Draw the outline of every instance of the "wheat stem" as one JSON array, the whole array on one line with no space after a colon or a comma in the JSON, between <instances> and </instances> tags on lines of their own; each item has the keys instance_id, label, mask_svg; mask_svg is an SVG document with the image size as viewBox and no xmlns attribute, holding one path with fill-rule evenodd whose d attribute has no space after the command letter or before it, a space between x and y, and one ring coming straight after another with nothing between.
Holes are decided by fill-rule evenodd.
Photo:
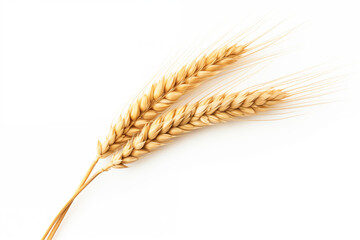
<instances>
[{"instance_id":1,"label":"wheat stem","mask_svg":"<svg viewBox=\"0 0 360 240\"><path fill-rule=\"evenodd\" d=\"M109 170L111 166L111 165L106 168L104 168L95 173L89 180L82 185L68 201L60 211L54 219L51 225L57 221L57 220L63 213L69 207L73 201L88 185L89 184L99 175L105 171ZM44 240L46 237L48 232L43 236L42 240Z\"/></svg>"},{"instance_id":2,"label":"wheat stem","mask_svg":"<svg viewBox=\"0 0 360 240\"><path fill-rule=\"evenodd\" d=\"M139 132L143 126L155 118L190 90L196 87L207 79L217 74L225 68L238 60L242 54L246 52L247 45L241 45L235 44L230 46L223 46L183 67L179 71L174 73L169 76L164 76L160 81L153 84L148 93L140 96L135 102L131 104L126 113L112 126L108 135L102 144L99 140L97 145L98 158L102 158L106 157L122 146L133 136ZM59 226L67 211L66 209L56 223L51 232L50 236L55 233ZM97 162L97 159L89 170L88 177ZM83 184L87 178L83 178Z\"/></svg>"},{"instance_id":3,"label":"wheat stem","mask_svg":"<svg viewBox=\"0 0 360 240\"><path fill-rule=\"evenodd\" d=\"M42 239L45 239L48 234L49 234L48 239L52 239L53 236L57 230L71 205L72 201L71 202L66 208L63 213L57 215L52 222L45 233ZM83 187L100 158L98 157L96 157L96 158L93 162L83 178L76 191L76 192Z\"/></svg>"},{"instance_id":4,"label":"wheat stem","mask_svg":"<svg viewBox=\"0 0 360 240\"><path fill-rule=\"evenodd\" d=\"M47 240L51 240L55 234L61 223L65 216L71 205L69 205L62 214L58 217L57 221L51 230L50 234L48 235Z\"/></svg>"}]
</instances>

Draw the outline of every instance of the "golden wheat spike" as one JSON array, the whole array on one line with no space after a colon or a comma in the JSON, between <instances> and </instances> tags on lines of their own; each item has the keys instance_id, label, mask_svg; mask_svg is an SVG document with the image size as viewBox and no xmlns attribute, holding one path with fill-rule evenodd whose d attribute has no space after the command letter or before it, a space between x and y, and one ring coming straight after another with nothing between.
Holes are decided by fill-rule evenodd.
<instances>
[{"instance_id":1,"label":"golden wheat spike","mask_svg":"<svg viewBox=\"0 0 360 240\"><path fill-rule=\"evenodd\" d=\"M235 44L230 46L223 46L183 67L177 72L163 78L151 86L148 92L138 97L138 99L131 104L128 109L111 128L109 133L104 142L99 142L97 150L99 157L103 158L109 155L123 145L131 137L138 133L147 123L154 119L162 112L168 108L176 101L190 90L196 87L207 79L217 74L226 67L237 61L246 50L246 45L239 45Z\"/></svg>"},{"instance_id":2,"label":"golden wheat spike","mask_svg":"<svg viewBox=\"0 0 360 240\"><path fill-rule=\"evenodd\" d=\"M116 168L123 168L125 163L130 163L135 161L144 154L152 151L164 144L169 140L183 133L187 132L210 125L230 120L236 117L241 117L251 115L268 110L272 106L279 103L288 96L285 91L278 89L270 89L268 90L260 90L243 93L224 94L207 98L198 102L177 108L159 117L155 120L144 126L142 130L134 137L126 143L121 152L113 155L112 160L112 166Z\"/></svg>"}]
</instances>

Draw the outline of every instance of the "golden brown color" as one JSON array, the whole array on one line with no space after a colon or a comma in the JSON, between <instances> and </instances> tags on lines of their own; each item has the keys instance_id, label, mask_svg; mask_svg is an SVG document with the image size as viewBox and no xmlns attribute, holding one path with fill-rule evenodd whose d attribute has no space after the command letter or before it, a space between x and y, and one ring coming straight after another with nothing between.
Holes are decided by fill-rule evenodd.
<instances>
[{"instance_id":1,"label":"golden brown color","mask_svg":"<svg viewBox=\"0 0 360 240\"><path fill-rule=\"evenodd\" d=\"M87 172L78 189L83 186L100 158L104 158L110 155L115 151L120 149L130 138L140 132L143 126L153 120L161 113L168 108L182 96L199 85L207 79L214 76L239 59L246 51L248 44L242 45L234 44L230 46L223 46L195 60L191 63L183 67L178 71L168 76L164 76L161 80L153 84L147 93L141 94L138 99L131 104L125 114L119 117L118 121L112 126L104 142L98 141L97 150L97 157ZM57 216L47 230L43 238L44 240L49 233L48 239L52 239L71 204L71 201L61 214Z\"/></svg>"},{"instance_id":2,"label":"golden brown color","mask_svg":"<svg viewBox=\"0 0 360 240\"><path fill-rule=\"evenodd\" d=\"M302 86L297 87L301 78L296 77L287 81L280 82L277 80L254 86L250 89L238 93L224 94L203 99L195 103L187 104L164 113L173 104L181 97L208 79L214 76L241 58L259 51L279 40L280 37L262 44L249 48L250 43L243 45L234 44L218 48L208 54L203 55L174 73L165 76L159 81L152 84L148 91L141 94L135 101L131 103L126 112L111 126L110 131L105 140L97 144L97 156L74 195L61 210L50 225L42 239L52 239L73 201L83 189L101 173L112 168L126 168L126 164L134 162L141 156L154 150L180 134L210 125L231 120L236 117L242 117L273 109L275 105L296 100L307 99L314 95L316 89L323 90L327 82ZM109 164L89 177L99 159L107 157L117 151ZM277 109L295 108L297 105L288 105ZM309 92L313 92L309 94L299 95ZM306 83L307 77L303 78ZM272 87L267 89L263 87Z\"/></svg>"},{"instance_id":3,"label":"golden brown color","mask_svg":"<svg viewBox=\"0 0 360 240\"><path fill-rule=\"evenodd\" d=\"M272 106L279 103L288 96L285 91L276 89L270 89L268 90L260 90L243 93L239 92L230 94L224 94L207 98L196 103L182 106L162 115L152 122L144 126L140 133L126 143L121 152L113 155L112 160L112 166L116 168L124 168L124 164L134 162L141 156L156 149L171 139L183 133L191 131L198 128L230 120L236 117L242 117L255 114L261 111L267 110Z\"/></svg>"},{"instance_id":4,"label":"golden brown color","mask_svg":"<svg viewBox=\"0 0 360 240\"><path fill-rule=\"evenodd\" d=\"M143 126L158 116L162 112L168 108L176 101L190 90L196 87L205 80L217 74L226 67L237 61L245 51L246 45L235 45L229 46L224 46L215 50L209 54L204 56L181 68L178 72L174 73L169 76L164 76L160 81L153 84L147 93L139 96L137 100L132 103L125 114L120 117L116 123L112 126L108 135L102 144L99 140L97 149L98 155L101 158L108 156L121 147L124 143L141 130Z\"/></svg>"}]
</instances>

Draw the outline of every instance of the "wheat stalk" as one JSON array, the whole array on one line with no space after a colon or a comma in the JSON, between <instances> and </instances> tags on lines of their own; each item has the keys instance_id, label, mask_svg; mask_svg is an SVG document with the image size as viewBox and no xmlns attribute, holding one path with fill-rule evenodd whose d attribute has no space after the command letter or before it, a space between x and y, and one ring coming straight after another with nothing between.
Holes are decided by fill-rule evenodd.
<instances>
[{"instance_id":1,"label":"wheat stalk","mask_svg":"<svg viewBox=\"0 0 360 240\"><path fill-rule=\"evenodd\" d=\"M179 135L199 128L218 123L228 121L236 117L241 117L251 115L268 110L274 105L280 103L290 95L286 91L278 89L270 89L266 90L258 90L242 93L241 92L210 97L192 104L188 104L170 111L145 125L140 132L126 143L122 150L112 156L111 163L98 171L88 180L80 185L80 186L73 196L65 205L58 214L51 225L55 224L55 227L48 237L48 239L52 239L64 215L74 200L83 189L100 174L112 168L127 168L125 164L134 162L141 156L156 149L164 144L171 139ZM48 235L48 230L44 235L43 240Z\"/></svg>"},{"instance_id":2,"label":"wheat stalk","mask_svg":"<svg viewBox=\"0 0 360 240\"><path fill-rule=\"evenodd\" d=\"M323 91L332 86L333 82L330 78L304 85L305 83L319 76L306 76L302 78L297 77L283 81L280 79L255 86L255 90L245 90L241 92L221 95L209 97L194 103L181 106L161 115L153 121L146 124L140 132L130 139L126 143L122 150L113 155L110 163L106 166L98 171L88 181L86 177L73 196L60 211L43 237L44 240L55 223L55 225L47 239L52 239L63 217L77 195L92 181L100 174L112 168L126 168L126 164L134 162L140 157L145 154L153 151L175 137L186 132L192 131L199 128L218 123L228 121L234 118L252 115L272 109L282 109L275 106L281 103L286 103L284 110L290 107L290 109L304 106L288 105L289 102L295 102L317 98L319 89ZM275 86L280 88L275 90ZM265 91L264 87L269 87ZM327 92L322 93L327 95Z\"/></svg>"},{"instance_id":3,"label":"wheat stalk","mask_svg":"<svg viewBox=\"0 0 360 240\"><path fill-rule=\"evenodd\" d=\"M169 112L154 121L157 117L167 109L182 96L209 78L214 76L243 56L252 54L265 48L274 41L251 48L247 47L256 40L244 45L235 44L218 48L183 67L179 71L163 77L160 81L153 84L146 93L141 94L128 108L126 112L112 125L108 134L103 142L98 141L97 150L97 157L86 174L76 192L56 217L51 224L43 237L44 240L51 231L47 239L52 239L66 213L76 196L99 174L112 168L120 168L127 167L123 164L134 161L143 154L153 150L175 136L181 133L218 122L225 121L237 116L251 115L263 110L267 110L270 106L279 102L287 95L280 90L256 91L245 94L232 94L209 98L198 103L187 105ZM96 173L88 180L91 173L100 158L105 158L124 146L123 151L114 155L110 164ZM171 113L178 121L170 120ZM181 122L178 116L183 116ZM234 108L238 103L239 107Z\"/></svg>"},{"instance_id":4,"label":"wheat stalk","mask_svg":"<svg viewBox=\"0 0 360 240\"><path fill-rule=\"evenodd\" d=\"M154 119L162 112L168 108L176 101L190 90L196 87L205 80L217 74L226 67L235 62L240 58L242 54L246 52L246 45L240 45L237 44L229 46L223 46L183 67L178 71L169 76L165 76L159 81L153 84L150 88L148 92L138 97L129 107L125 114L121 116L115 124L111 126L109 133L104 142L98 142L97 151L99 158L103 158L108 156L117 150L133 136L139 132L147 123Z\"/></svg>"},{"instance_id":5,"label":"wheat stalk","mask_svg":"<svg viewBox=\"0 0 360 240\"><path fill-rule=\"evenodd\" d=\"M135 162L141 156L156 149L164 144L171 139L181 134L203 127L221 122L228 121L236 117L242 117L255 114L267 110L272 106L279 103L284 99L290 95L285 91L278 89L270 89L268 90L258 90L250 92L242 93L241 92L210 97L195 103L182 106L162 115L152 122L144 126L140 133L127 142L122 151L113 155L111 162L112 167L117 168L125 168L127 163Z\"/></svg>"},{"instance_id":6,"label":"wheat stalk","mask_svg":"<svg viewBox=\"0 0 360 240\"><path fill-rule=\"evenodd\" d=\"M137 100L132 103L124 115L120 116L116 123L112 125L108 134L103 142L98 141L97 148L97 156L84 177L79 188L85 183L100 158L104 158L110 155L115 151L120 149L130 138L139 132L143 126L151 121L168 108L182 96L192 89L196 87L207 79L214 76L236 61L244 55L250 55L262 50L280 39L275 39L256 46L250 49L247 47L266 34L267 32L246 44L240 45L239 44L225 45L212 51L210 54L206 54L194 61L190 64L185 66L178 71L168 76L164 76L160 81L153 84L147 93L139 96ZM47 235L54 223L55 225L50 234L49 240L55 233L66 213L67 209L58 219L54 219L53 223L49 227L46 233Z\"/></svg>"},{"instance_id":7,"label":"wheat stalk","mask_svg":"<svg viewBox=\"0 0 360 240\"><path fill-rule=\"evenodd\" d=\"M178 71L162 78L162 79L151 86L148 92L139 96L128 108L125 114L119 117L116 123L112 125L108 134L103 142L98 141L97 150L97 156L81 182L78 189L85 183L99 159L107 157L120 148L133 136L138 133L148 123L154 119L162 112L168 108L182 96L192 89L196 87L207 79L214 76L220 72L225 68L235 62L246 52L246 47L251 44L240 45L236 44L228 46L226 45L216 49L210 53L206 54L183 67ZM47 230L46 235L51 231L48 240L52 238L64 217L71 203L64 212L64 213L54 220Z\"/></svg>"}]
</instances>

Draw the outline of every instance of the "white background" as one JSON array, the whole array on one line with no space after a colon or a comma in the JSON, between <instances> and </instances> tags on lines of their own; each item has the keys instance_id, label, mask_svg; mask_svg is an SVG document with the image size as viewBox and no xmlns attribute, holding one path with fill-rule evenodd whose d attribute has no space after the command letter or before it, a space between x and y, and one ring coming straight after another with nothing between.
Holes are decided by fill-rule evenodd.
<instances>
[{"instance_id":1,"label":"white background","mask_svg":"<svg viewBox=\"0 0 360 240\"><path fill-rule=\"evenodd\" d=\"M1 2L1 158L0 239L40 239L54 216L72 194L95 155L97 139L106 135L108 127L115 116L125 105L175 53L185 50L193 43L219 30L226 30L235 25L251 23L267 14L275 21L290 17L291 24L306 22L306 26L287 45L300 47L271 66L269 71L281 76L329 60L335 65L347 66L345 71L351 74L343 83L344 89L336 102L311 109L305 115L280 121L252 121L234 122L202 130L182 137L158 151L133 164L127 170L113 170L102 175L79 196L66 217L55 238L60 239L288 239L360 239L360 216L359 91L359 8L356 1L259 1L84 1L78 0L68 1L10 0Z\"/></svg>"}]
</instances>

